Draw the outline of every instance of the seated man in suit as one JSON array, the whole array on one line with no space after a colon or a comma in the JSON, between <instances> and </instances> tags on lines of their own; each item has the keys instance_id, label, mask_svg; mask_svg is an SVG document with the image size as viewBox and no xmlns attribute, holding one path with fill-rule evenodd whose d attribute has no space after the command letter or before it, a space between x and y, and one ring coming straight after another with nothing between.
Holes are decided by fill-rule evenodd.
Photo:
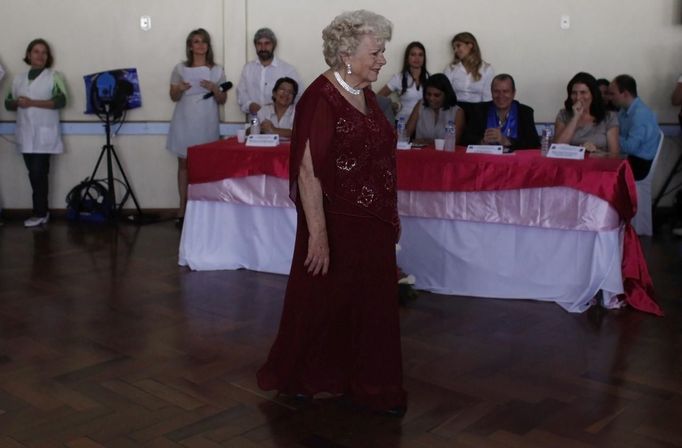
<instances>
[{"instance_id":1,"label":"seated man in suit","mask_svg":"<svg viewBox=\"0 0 682 448\"><path fill-rule=\"evenodd\" d=\"M636 180L642 180L647 176L657 151L660 140L660 131L656 117L652 110L638 97L636 81L632 76L623 74L616 77L611 83L609 89L614 104L621 109L618 114L619 126L619 141L621 153L626 154Z\"/></svg>"},{"instance_id":2,"label":"seated man in suit","mask_svg":"<svg viewBox=\"0 0 682 448\"><path fill-rule=\"evenodd\" d=\"M509 74L500 74L494 77L491 85L492 101L475 104L467 118L467 125L463 139L463 144L480 144L501 145L514 150L518 149L539 148L540 140L535 126L533 109L514 100L516 91L514 79Z\"/></svg>"}]
</instances>

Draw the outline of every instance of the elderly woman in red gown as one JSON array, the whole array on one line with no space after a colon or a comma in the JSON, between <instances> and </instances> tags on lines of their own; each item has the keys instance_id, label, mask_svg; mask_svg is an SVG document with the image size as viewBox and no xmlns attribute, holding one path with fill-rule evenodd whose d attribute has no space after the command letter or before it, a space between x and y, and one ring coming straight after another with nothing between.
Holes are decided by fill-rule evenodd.
<instances>
[{"instance_id":1,"label":"elderly woman in red gown","mask_svg":"<svg viewBox=\"0 0 682 448\"><path fill-rule=\"evenodd\" d=\"M258 372L258 383L261 388L291 395L313 396L319 393L343 394L357 404L394 415L403 415L406 404L406 394L402 386L402 367L397 290L395 247L400 231L397 209L394 129L379 109L371 87L384 63L385 42L391 39L392 25L384 16L361 10L340 14L323 31L325 61L331 67L308 87L297 106L292 138L290 162L290 192L298 213L296 241L279 331L266 363Z\"/></svg>"}]
</instances>

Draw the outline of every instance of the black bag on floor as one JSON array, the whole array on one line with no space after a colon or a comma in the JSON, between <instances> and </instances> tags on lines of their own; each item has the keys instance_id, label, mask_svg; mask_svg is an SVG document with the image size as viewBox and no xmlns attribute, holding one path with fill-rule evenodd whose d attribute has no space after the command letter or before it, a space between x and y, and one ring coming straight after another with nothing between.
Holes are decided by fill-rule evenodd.
<instances>
[{"instance_id":1,"label":"black bag on floor","mask_svg":"<svg viewBox=\"0 0 682 448\"><path fill-rule=\"evenodd\" d=\"M74 221L81 221L97 223L102 223L107 221L109 217L108 194L107 188L99 181L87 178L72 189L66 196L67 212L67 219Z\"/></svg>"}]
</instances>

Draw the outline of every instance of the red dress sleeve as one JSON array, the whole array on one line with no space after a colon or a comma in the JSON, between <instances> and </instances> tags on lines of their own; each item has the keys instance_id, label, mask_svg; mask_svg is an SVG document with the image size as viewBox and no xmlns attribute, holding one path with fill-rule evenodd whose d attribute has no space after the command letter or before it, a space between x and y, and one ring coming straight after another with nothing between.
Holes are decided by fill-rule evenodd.
<instances>
[{"instance_id":1,"label":"red dress sleeve","mask_svg":"<svg viewBox=\"0 0 682 448\"><path fill-rule=\"evenodd\" d=\"M331 106L325 97L320 85L319 77L306 91L297 105L292 133L290 161L290 197L295 203L298 195L298 187L297 182L303 157L307 143L310 148L315 178L320 180L324 195L327 199L334 195L334 173L331 146L335 130L336 116Z\"/></svg>"}]
</instances>

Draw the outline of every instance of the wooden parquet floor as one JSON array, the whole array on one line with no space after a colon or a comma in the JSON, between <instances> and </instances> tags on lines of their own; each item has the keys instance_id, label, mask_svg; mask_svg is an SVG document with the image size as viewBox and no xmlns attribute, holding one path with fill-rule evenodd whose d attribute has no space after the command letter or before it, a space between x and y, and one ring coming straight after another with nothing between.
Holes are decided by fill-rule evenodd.
<instances>
[{"instance_id":1,"label":"wooden parquet floor","mask_svg":"<svg viewBox=\"0 0 682 448\"><path fill-rule=\"evenodd\" d=\"M595 308L582 315L568 314L555 304L444 296L425 293L402 310L401 319L406 382L410 408L402 420L353 409L335 399L321 399L305 405L280 399L255 387L255 372L265 358L277 328L286 277L246 271L193 272L177 266L178 231L168 222L139 227L79 226L56 220L45 230L26 230L16 221L0 226L0 447L237 447L241 448L284 447L334 448L353 447L518 447L682 447L682 240L664 236L643 243L666 318L657 318L633 311L607 312Z\"/></svg>"}]
</instances>

